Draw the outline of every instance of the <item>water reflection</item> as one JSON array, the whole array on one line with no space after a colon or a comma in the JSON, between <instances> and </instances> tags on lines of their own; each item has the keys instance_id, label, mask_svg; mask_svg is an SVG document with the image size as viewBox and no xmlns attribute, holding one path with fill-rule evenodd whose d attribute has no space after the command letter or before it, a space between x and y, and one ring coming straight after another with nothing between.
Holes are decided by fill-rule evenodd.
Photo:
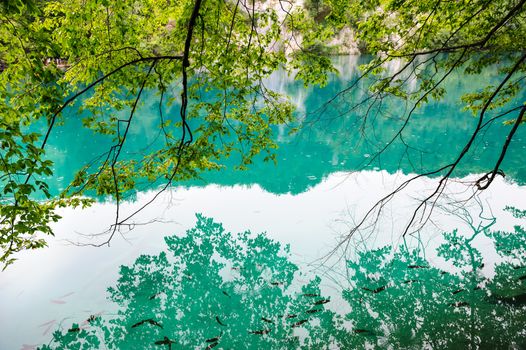
<instances>
[{"instance_id":1,"label":"water reflection","mask_svg":"<svg viewBox=\"0 0 526 350\"><path fill-rule=\"evenodd\" d=\"M177 348L244 348L263 349L296 348L301 345L296 331L301 329L301 339L312 347L329 345L335 315L324 307L331 300L322 296L319 289L320 278L293 286L292 282L298 270L297 266L289 261L289 249L267 238L264 234L253 235L249 231L232 235L210 219L198 216L197 225L181 237L174 236L165 238L169 251L155 256L143 255L130 267L122 266L117 286L108 289L111 300L121 307L117 315L111 319L95 316L89 318L83 323L73 325L55 333L52 344L41 349L101 348L122 349L135 349L156 348L160 345ZM301 288L292 293L293 288Z\"/></svg>"},{"instance_id":2,"label":"water reflection","mask_svg":"<svg viewBox=\"0 0 526 350\"><path fill-rule=\"evenodd\" d=\"M405 245L397 247L389 246L360 252L357 258L348 262L348 287L340 291L342 297L350 306L350 312L344 314L333 298L324 295L321 277L308 278L291 260L288 247L270 239L264 234L252 234L248 231L233 235L211 219L198 215L198 223L183 236L172 236L165 239L169 251L155 255L143 255L131 266L122 266L117 285L108 289L110 299L120 307L115 315L92 315L82 322L64 326L54 333L52 341L40 349L118 349L201 348L302 349L335 348L346 349L379 348L407 349L478 348L523 348L526 344L526 231L523 226L516 226L513 232L491 231L494 220L485 225L471 225L471 231L443 233L443 242L435 251L451 268L438 268L424 248ZM495 267L493 276L481 273L486 261L473 243L482 236L489 238L500 259ZM508 208L517 219L526 219L526 211Z\"/></svg>"},{"instance_id":3,"label":"water reflection","mask_svg":"<svg viewBox=\"0 0 526 350\"><path fill-rule=\"evenodd\" d=\"M297 82L284 71L278 71L266 82L267 86L289 97L297 105L299 121L297 125L283 126L274 130L279 148L277 152L277 165L256 159L246 172L234 170L240 161L234 157L220 160L221 170L204 173L200 179L183 183L189 186L201 186L211 183L223 185L246 184L258 184L271 193L300 193L319 183L332 172L361 170L372 155L383 147L393 137L403 124L402 118L408 107L402 100L384 97L365 122L363 117L369 109L368 103L356 109L356 105L369 96L367 90L372 81L363 79L355 88L343 95L337 94L353 84L359 76L358 66L370 60L367 56L353 57L344 56L334 61L341 74L332 76L328 85L323 88L305 88L301 82ZM416 110L403 135L403 142L397 139L385 154L367 166L366 170L379 169L394 173L400 170L405 173L424 173L449 163L458 156L474 129L477 121L470 112L462 110L461 96L470 90L478 82L459 73L450 76L444 87L447 93L441 102L433 101ZM55 162L55 177L48 180L53 193L63 189L72 181L75 172L108 150L112 143L111 136L96 134L82 127L82 116L74 108L65 111L64 124L56 129L49 142L51 159ZM131 128L123 158L139 159L146 153L145 146L160 147L159 108L157 91L144 91L143 105L138 109L135 121ZM460 163L453 177L461 177L475 173L484 173L493 167L510 127L497 120L487 126L464 161ZM507 177L522 184L526 183L526 166L521 156L526 147L526 128L519 128L502 167ZM481 87L499 77L498 69L488 68L481 75ZM173 104L164 108L163 113L168 119L178 115L179 105ZM293 127L301 127L300 133L288 134ZM146 183L144 189L151 188L157 184ZM77 142L90 139L89 143ZM332 98L332 104L325 105Z\"/></svg>"}]
</instances>

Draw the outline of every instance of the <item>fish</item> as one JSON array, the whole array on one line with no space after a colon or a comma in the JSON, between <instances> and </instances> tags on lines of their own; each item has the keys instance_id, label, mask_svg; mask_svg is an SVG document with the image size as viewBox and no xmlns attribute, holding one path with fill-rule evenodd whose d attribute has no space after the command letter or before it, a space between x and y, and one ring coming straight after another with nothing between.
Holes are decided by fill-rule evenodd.
<instances>
[{"instance_id":1,"label":"fish","mask_svg":"<svg viewBox=\"0 0 526 350\"><path fill-rule=\"evenodd\" d=\"M452 292L453 295L457 294L461 292L465 291L465 289L459 289L457 290Z\"/></svg>"},{"instance_id":2,"label":"fish","mask_svg":"<svg viewBox=\"0 0 526 350\"><path fill-rule=\"evenodd\" d=\"M276 286L283 285L284 283L285 282L280 282L272 281L274 282L270 282L270 284Z\"/></svg>"},{"instance_id":3,"label":"fish","mask_svg":"<svg viewBox=\"0 0 526 350\"><path fill-rule=\"evenodd\" d=\"M222 330L220 334L221 335L211 338L210 338L206 340L205 341L205 342L210 343L217 343L223 334Z\"/></svg>"},{"instance_id":4,"label":"fish","mask_svg":"<svg viewBox=\"0 0 526 350\"><path fill-rule=\"evenodd\" d=\"M261 320L268 323L275 323L273 321L264 317L261 317Z\"/></svg>"},{"instance_id":5,"label":"fish","mask_svg":"<svg viewBox=\"0 0 526 350\"><path fill-rule=\"evenodd\" d=\"M295 318L298 316L295 314L288 314L290 315L286 315L286 319Z\"/></svg>"},{"instance_id":6,"label":"fish","mask_svg":"<svg viewBox=\"0 0 526 350\"><path fill-rule=\"evenodd\" d=\"M306 313L311 314L316 313L320 311L322 311L322 309L313 309L305 311Z\"/></svg>"},{"instance_id":7,"label":"fish","mask_svg":"<svg viewBox=\"0 0 526 350\"><path fill-rule=\"evenodd\" d=\"M216 343L209 344L206 348L206 350L209 350L213 348L218 345L218 342L214 342Z\"/></svg>"},{"instance_id":8,"label":"fish","mask_svg":"<svg viewBox=\"0 0 526 350\"><path fill-rule=\"evenodd\" d=\"M226 324L222 323L217 315L215 318L218 324L222 326L226 326Z\"/></svg>"},{"instance_id":9,"label":"fish","mask_svg":"<svg viewBox=\"0 0 526 350\"><path fill-rule=\"evenodd\" d=\"M386 289L387 286L382 286L373 290L370 289L365 287L361 288L364 290L369 291L373 293L378 293Z\"/></svg>"},{"instance_id":10,"label":"fish","mask_svg":"<svg viewBox=\"0 0 526 350\"><path fill-rule=\"evenodd\" d=\"M297 327L307 322L309 320L305 319L303 320L301 320L291 325L292 328Z\"/></svg>"},{"instance_id":11,"label":"fish","mask_svg":"<svg viewBox=\"0 0 526 350\"><path fill-rule=\"evenodd\" d=\"M230 297L230 296L227 292L223 291L222 292L225 296Z\"/></svg>"},{"instance_id":12,"label":"fish","mask_svg":"<svg viewBox=\"0 0 526 350\"><path fill-rule=\"evenodd\" d=\"M76 293L74 292L70 292L66 294L58 298L62 299L72 295Z\"/></svg>"},{"instance_id":13,"label":"fish","mask_svg":"<svg viewBox=\"0 0 526 350\"><path fill-rule=\"evenodd\" d=\"M268 334L270 331L270 329L260 329L262 330L250 331L249 332L250 334L263 335Z\"/></svg>"},{"instance_id":14,"label":"fish","mask_svg":"<svg viewBox=\"0 0 526 350\"><path fill-rule=\"evenodd\" d=\"M158 293L156 293L150 296L149 299L150 300L152 300L157 297L162 293L160 292Z\"/></svg>"},{"instance_id":15,"label":"fish","mask_svg":"<svg viewBox=\"0 0 526 350\"><path fill-rule=\"evenodd\" d=\"M47 335L53 326L56 322L56 320L52 320L38 326L41 327L46 327L42 335Z\"/></svg>"},{"instance_id":16,"label":"fish","mask_svg":"<svg viewBox=\"0 0 526 350\"><path fill-rule=\"evenodd\" d=\"M169 337L163 336L165 337L161 340L155 341L154 345L170 345L174 343L175 343L175 341L168 338Z\"/></svg>"},{"instance_id":17,"label":"fish","mask_svg":"<svg viewBox=\"0 0 526 350\"><path fill-rule=\"evenodd\" d=\"M403 282L405 284L412 283L420 281L416 279L409 279L411 280L407 280Z\"/></svg>"},{"instance_id":18,"label":"fish","mask_svg":"<svg viewBox=\"0 0 526 350\"><path fill-rule=\"evenodd\" d=\"M71 333L76 332L80 332L81 329L78 327L73 327L70 329L68 329L68 332Z\"/></svg>"},{"instance_id":19,"label":"fish","mask_svg":"<svg viewBox=\"0 0 526 350\"><path fill-rule=\"evenodd\" d=\"M161 324L160 324L156 321L152 319L147 319L140 321L131 326L131 328L135 328L144 324L144 323L148 323L155 326L160 327L161 329L163 328Z\"/></svg>"},{"instance_id":20,"label":"fish","mask_svg":"<svg viewBox=\"0 0 526 350\"><path fill-rule=\"evenodd\" d=\"M90 324L99 318L103 313L104 312L97 312L99 313L92 314L85 320L82 322L81 327L82 329L82 327Z\"/></svg>"},{"instance_id":21,"label":"fish","mask_svg":"<svg viewBox=\"0 0 526 350\"><path fill-rule=\"evenodd\" d=\"M321 294L311 293L307 293L303 294L303 296L310 297L319 297L320 295Z\"/></svg>"},{"instance_id":22,"label":"fish","mask_svg":"<svg viewBox=\"0 0 526 350\"><path fill-rule=\"evenodd\" d=\"M37 349L37 346L39 345L35 345L23 344L21 349L19 350L33 350Z\"/></svg>"},{"instance_id":23,"label":"fish","mask_svg":"<svg viewBox=\"0 0 526 350\"><path fill-rule=\"evenodd\" d=\"M353 332L357 334L372 335L374 335L374 332L370 331L371 330L361 329L354 329Z\"/></svg>"},{"instance_id":24,"label":"fish","mask_svg":"<svg viewBox=\"0 0 526 350\"><path fill-rule=\"evenodd\" d=\"M407 268L413 269L428 268L429 268L429 266L419 265L408 265Z\"/></svg>"},{"instance_id":25,"label":"fish","mask_svg":"<svg viewBox=\"0 0 526 350\"><path fill-rule=\"evenodd\" d=\"M54 319L55 320L51 320L40 325L37 327L43 327L54 324L55 322L56 324L56 320Z\"/></svg>"},{"instance_id":26,"label":"fish","mask_svg":"<svg viewBox=\"0 0 526 350\"><path fill-rule=\"evenodd\" d=\"M321 299L323 300L319 300L315 302L314 301L314 305L320 305L325 304L331 301L329 300L331 299Z\"/></svg>"}]
</instances>

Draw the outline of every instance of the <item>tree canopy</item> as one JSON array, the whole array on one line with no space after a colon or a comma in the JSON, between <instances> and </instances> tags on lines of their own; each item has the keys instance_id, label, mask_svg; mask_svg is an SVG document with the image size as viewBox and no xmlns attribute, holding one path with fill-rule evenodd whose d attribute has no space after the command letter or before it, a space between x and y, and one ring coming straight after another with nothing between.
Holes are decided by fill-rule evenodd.
<instances>
[{"instance_id":1,"label":"tree canopy","mask_svg":"<svg viewBox=\"0 0 526 350\"><path fill-rule=\"evenodd\" d=\"M287 98L265 87L264 79L281 66L300 68L298 75L307 82L323 83L330 65L327 56L307 52L296 55L286 55L280 39L281 31L294 16L278 17L274 9L262 7L254 2L194 1L35 1L14 1L3 2L0 35L1 44L0 61L2 66L0 94L1 124L0 142L2 150L1 179L3 186L0 208L0 245L3 251L0 262L9 264L15 252L45 245L45 240L35 238L36 232L52 233L49 224L59 218L55 209L61 206L87 206L93 201L81 196L87 192L101 196L112 196L118 205L110 235L128 218L119 214L119 203L143 180L161 186L161 192L175 181L196 177L201 171L221 168L221 160L235 153L239 158L238 167L242 169L250 164L254 156L264 152L266 160L272 160L275 146L271 126L292 121L293 106ZM61 113L66 109L75 109L84 126L113 139L113 146L79 170L71 184L58 198L50 198L45 178L52 175L52 164L45 155L48 138L63 121ZM126 152L126 140L144 91L156 89L159 106L158 127L163 136L160 145L153 147L140 159L135 159ZM178 115L163 115L162 110L165 104L180 106ZM48 197L47 201L36 200L38 195Z\"/></svg>"},{"instance_id":2,"label":"tree canopy","mask_svg":"<svg viewBox=\"0 0 526 350\"><path fill-rule=\"evenodd\" d=\"M370 86L368 94L353 105L367 105L367 111L361 116L364 125L375 116L389 114L382 102L390 98L400 98L408 102L408 109L393 117L403 120L402 126L393 132L393 136L368 159L366 166L371 164L398 140L409 149L418 150L418 145L408 145L404 139L418 108L430 100L440 100L446 92L445 87L453 72L460 72L473 81L472 91L462 97L463 108L472 112L478 122L460 152L449 161L404 182L391 193L377 202L355 228L350 231L349 238L370 218L380 214L385 203L414 180L422 176L441 176L441 180L433 190L423 195L418 206L410 216L402 235L418 231L428 220L435 205L447 186L449 179L456 175L455 171L473 148L476 141L495 122L501 121L511 126L507 136L501 140L500 152L492 167L475 182L474 187L476 191L486 190L498 175L505 176L500 167L519 126L526 121L524 117L526 112L524 74L526 70L526 41L523 32L526 27L524 1L444 1L440 0L418 1L369 1L343 2L340 12L345 13L346 23L356 29L356 34L361 46L376 58L362 68L362 78L374 76L377 81ZM337 95L331 103L344 99L357 84L356 81ZM483 71L488 68L499 71L500 77L496 81L484 76ZM398 63L394 71L389 71L389 62Z\"/></svg>"}]
</instances>

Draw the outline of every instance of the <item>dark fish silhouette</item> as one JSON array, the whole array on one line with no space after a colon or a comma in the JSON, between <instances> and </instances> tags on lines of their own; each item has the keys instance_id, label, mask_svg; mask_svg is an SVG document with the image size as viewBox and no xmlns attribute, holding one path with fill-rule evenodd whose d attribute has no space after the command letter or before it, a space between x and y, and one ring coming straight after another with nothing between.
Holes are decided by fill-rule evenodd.
<instances>
[{"instance_id":1,"label":"dark fish silhouette","mask_svg":"<svg viewBox=\"0 0 526 350\"><path fill-rule=\"evenodd\" d=\"M272 281L274 282L270 282L270 284L276 286L283 285L284 283L285 282L280 282Z\"/></svg>"},{"instance_id":2,"label":"dark fish silhouette","mask_svg":"<svg viewBox=\"0 0 526 350\"><path fill-rule=\"evenodd\" d=\"M221 322L218 316L215 317L215 318L218 324L222 326L227 326L225 324Z\"/></svg>"},{"instance_id":3,"label":"dark fish silhouette","mask_svg":"<svg viewBox=\"0 0 526 350\"><path fill-rule=\"evenodd\" d=\"M249 331L250 334L262 335L267 334L270 332L270 329L261 329L263 330Z\"/></svg>"},{"instance_id":4,"label":"dark fish silhouette","mask_svg":"<svg viewBox=\"0 0 526 350\"><path fill-rule=\"evenodd\" d=\"M526 279L526 275L524 275L520 277L519 276L518 280L522 280L521 281Z\"/></svg>"},{"instance_id":5,"label":"dark fish silhouette","mask_svg":"<svg viewBox=\"0 0 526 350\"><path fill-rule=\"evenodd\" d=\"M320 295L321 294L310 293L307 293L303 294L303 296L310 297L319 297Z\"/></svg>"},{"instance_id":6,"label":"dark fish silhouette","mask_svg":"<svg viewBox=\"0 0 526 350\"><path fill-rule=\"evenodd\" d=\"M375 335L375 333L369 330L363 329L354 329L353 332L357 334L370 335Z\"/></svg>"},{"instance_id":7,"label":"dark fish silhouette","mask_svg":"<svg viewBox=\"0 0 526 350\"><path fill-rule=\"evenodd\" d=\"M459 289L457 290L452 292L453 295L457 294L461 292L465 291L465 289Z\"/></svg>"},{"instance_id":8,"label":"dark fish silhouette","mask_svg":"<svg viewBox=\"0 0 526 350\"><path fill-rule=\"evenodd\" d=\"M150 300L152 300L160 295L162 293L158 292L160 293L156 293L150 296L149 299Z\"/></svg>"},{"instance_id":9,"label":"dark fish silhouette","mask_svg":"<svg viewBox=\"0 0 526 350\"><path fill-rule=\"evenodd\" d=\"M230 296L227 292L223 291L222 292L225 296L230 297Z\"/></svg>"},{"instance_id":10,"label":"dark fish silhouette","mask_svg":"<svg viewBox=\"0 0 526 350\"><path fill-rule=\"evenodd\" d=\"M365 287L361 289L372 292L373 293L377 293L381 292L386 289L387 286L383 285L385 286L382 286L373 290L370 289Z\"/></svg>"},{"instance_id":11,"label":"dark fish silhouette","mask_svg":"<svg viewBox=\"0 0 526 350\"><path fill-rule=\"evenodd\" d=\"M286 315L286 319L295 318L298 316L295 314L288 314L290 315Z\"/></svg>"},{"instance_id":12,"label":"dark fish silhouette","mask_svg":"<svg viewBox=\"0 0 526 350\"><path fill-rule=\"evenodd\" d=\"M513 266L514 271L515 270L524 268L526 266Z\"/></svg>"},{"instance_id":13,"label":"dark fish silhouette","mask_svg":"<svg viewBox=\"0 0 526 350\"><path fill-rule=\"evenodd\" d=\"M218 345L218 342L214 342L216 343L209 344L206 348L206 350L209 350L213 348Z\"/></svg>"},{"instance_id":14,"label":"dark fish silhouette","mask_svg":"<svg viewBox=\"0 0 526 350\"><path fill-rule=\"evenodd\" d=\"M217 343L220 338L220 336L212 338L206 340L205 342L210 343Z\"/></svg>"},{"instance_id":15,"label":"dark fish silhouette","mask_svg":"<svg viewBox=\"0 0 526 350\"><path fill-rule=\"evenodd\" d=\"M429 268L429 266L419 265L408 265L407 267L411 269Z\"/></svg>"},{"instance_id":16,"label":"dark fish silhouette","mask_svg":"<svg viewBox=\"0 0 526 350\"><path fill-rule=\"evenodd\" d=\"M320 305L325 304L331 301L329 300L331 299L321 299L323 300L319 300L315 302L314 301L314 305Z\"/></svg>"},{"instance_id":17,"label":"dark fish silhouette","mask_svg":"<svg viewBox=\"0 0 526 350\"><path fill-rule=\"evenodd\" d=\"M409 279L411 280L407 280L403 282L405 284L412 283L420 281L416 279Z\"/></svg>"},{"instance_id":18,"label":"dark fish silhouette","mask_svg":"<svg viewBox=\"0 0 526 350\"><path fill-rule=\"evenodd\" d=\"M261 317L261 320L268 323L275 323L273 321L264 317Z\"/></svg>"},{"instance_id":19,"label":"dark fish silhouette","mask_svg":"<svg viewBox=\"0 0 526 350\"><path fill-rule=\"evenodd\" d=\"M171 344L175 343L175 341L170 339L166 336L164 336L163 340L159 340L154 343L156 345L169 345L171 349Z\"/></svg>"},{"instance_id":20,"label":"dark fish silhouette","mask_svg":"<svg viewBox=\"0 0 526 350\"><path fill-rule=\"evenodd\" d=\"M71 333L74 332L80 332L81 329L78 327L74 327L70 329L67 331Z\"/></svg>"},{"instance_id":21,"label":"dark fish silhouette","mask_svg":"<svg viewBox=\"0 0 526 350\"><path fill-rule=\"evenodd\" d=\"M152 319L147 319L140 321L131 326L131 328L135 328L142 325L146 323L148 323L155 326L160 327L161 329L163 328L161 324L160 324L156 321Z\"/></svg>"},{"instance_id":22,"label":"dark fish silhouette","mask_svg":"<svg viewBox=\"0 0 526 350\"><path fill-rule=\"evenodd\" d=\"M323 310L319 309L312 309L310 310L305 311L306 313L311 314L316 313Z\"/></svg>"},{"instance_id":23,"label":"dark fish silhouette","mask_svg":"<svg viewBox=\"0 0 526 350\"><path fill-rule=\"evenodd\" d=\"M309 320L305 319L303 320L301 320L291 325L292 328L297 327L303 324Z\"/></svg>"}]
</instances>

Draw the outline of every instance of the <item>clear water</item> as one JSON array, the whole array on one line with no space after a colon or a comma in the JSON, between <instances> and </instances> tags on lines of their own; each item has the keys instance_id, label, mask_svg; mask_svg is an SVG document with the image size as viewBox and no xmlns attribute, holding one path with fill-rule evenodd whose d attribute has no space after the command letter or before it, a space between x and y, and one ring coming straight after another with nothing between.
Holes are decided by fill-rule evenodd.
<instances>
[{"instance_id":1,"label":"clear water","mask_svg":"<svg viewBox=\"0 0 526 350\"><path fill-rule=\"evenodd\" d=\"M397 142L382 156L367 166L372 154L390 139L402 122L398 117L405 107L388 100L377 117L367 120L365 137L359 131L361 110L343 114L362 97L367 83L322 110L323 103L357 79L356 58L342 57L337 63L341 72L323 89L305 89L284 74L277 74L266 84L291 96L304 127L299 133L289 136L286 127L276 130L279 147L277 165L257 161L247 172L234 171L235 160L225 161L226 168L220 172L204 174L201 180L179 184L142 212L134 227L123 228L108 247L78 246L72 243L101 243L107 238L103 233L114 218L114 204L102 201L87 210L65 210L47 249L24 254L16 264L0 274L0 349L26 349L49 346L54 349L137 349L222 348L226 349L411 348L524 348L526 335L526 234L522 214L504 210L507 205L526 210L526 165L521 157L526 147L525 129L518 132L502 168L507 178L498 178L491 188L460 208L454 201L470 197L470 184L492 167L509 127L493 122L457 171L444 200L420 234L401 238L400 233L420 198L437 186L438 178L421 178L392 200L374 227L354 236L348 245L334 251L341 239L377 200L414 174L432 170L451 161L462 148L477 120L461 110L460 95L472 88L474 81L457 75L448 83L446 100L419 108L403 139L416 150ZM80 120L71 111L51 142L56 175L51 181L56 192L70 180L72 172L107 148L110 141L82 130ZM157 105L154 92L149 92L129 140L128 154L140 152L138 145L156 141ZM124 212L131 212L156 193L147 188L121 207ZM496 79L489 70L484 78Z\"/></svg>"}]
</instances>

